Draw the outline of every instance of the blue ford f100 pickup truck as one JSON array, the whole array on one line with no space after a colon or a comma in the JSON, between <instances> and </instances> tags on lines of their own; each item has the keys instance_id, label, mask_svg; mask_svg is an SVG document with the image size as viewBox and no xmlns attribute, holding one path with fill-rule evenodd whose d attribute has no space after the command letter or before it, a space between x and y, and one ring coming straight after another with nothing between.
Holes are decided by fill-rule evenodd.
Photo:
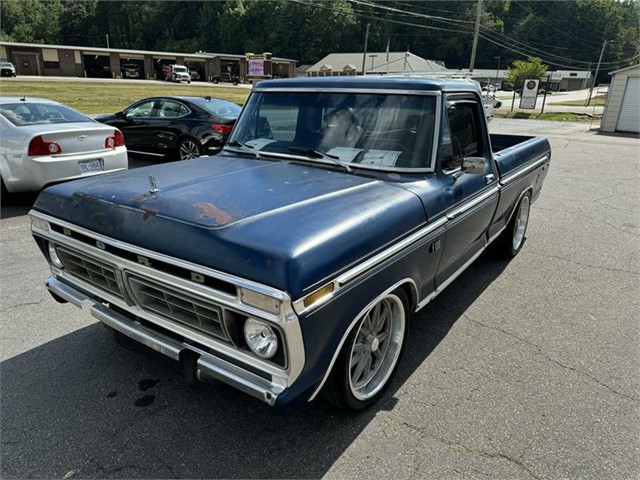
<instances>
[{"instance_id":1,"label":"blue ford f100 pickup truck","mask_svg":"<svg viewBox=\"0 0 640 480\"><path fill-rule=\"evenodd\" d=\"M31 212L32 232L52 271L45 284L57 300L85 308L112 330L119 341L173 362L190 381L219 379L283 411L315 398L323 388L330 400L343 407L360 410L377 400L392 377L403 349L409 319L454 280L490 243L505 256L515 256L523 245L531 203L539 195L550 161L550 144L542 137L489 135L480 90L475 83L412 78L346 77L263 81L254 88L224 150L218 156L165 164L52 186L41 193Z\"/></svg>"}]
</instances>

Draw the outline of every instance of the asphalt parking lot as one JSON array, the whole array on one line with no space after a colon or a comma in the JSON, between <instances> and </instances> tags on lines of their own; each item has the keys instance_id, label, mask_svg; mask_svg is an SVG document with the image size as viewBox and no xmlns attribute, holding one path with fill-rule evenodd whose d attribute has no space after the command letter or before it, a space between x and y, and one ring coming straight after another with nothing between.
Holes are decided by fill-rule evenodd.
<instances>
[{"instance_id":1,"label":"asphalt parking lot","mask_svg":"<svg viewBox=\"0 0 640 480\"><path fill-rule=\"evenodd\" d=\"M0 234L2 269L0 276L1 478L332 478L551 479L566 478L631 479L640 477L640 322L640 207L640 139L600 135L583 125L546 122L497 120L490 125L494 132L548 135L553 149L551 168L539 200L532 207L527 241L520 255L508 263L483 256L414 319L400 371L381 402L371 409L354 416L317 403L284 417L272 415L267 406L222 384L185 386L180 379L114 344L105 330L85 312L53 301L42 284L49 268L30 237L27 213L34 196L21 196L14 205L3 207Z\"/></svg>"}]
</instances>

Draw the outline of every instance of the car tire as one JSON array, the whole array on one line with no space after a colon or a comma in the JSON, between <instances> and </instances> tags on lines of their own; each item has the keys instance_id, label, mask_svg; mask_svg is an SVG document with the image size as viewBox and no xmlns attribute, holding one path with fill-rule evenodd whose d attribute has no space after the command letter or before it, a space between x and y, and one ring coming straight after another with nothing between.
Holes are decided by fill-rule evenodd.
<instances>
[{"instance_id":1,"label":"car tire","mask_svg":"<svg viewBox=\"0 0 640 480\"><path fill-rule=\"evenodd\" d=\"M0 176L0 203L4 204L8 204L10 200L11 195L8 190L5 184L3 179Z\"/></svg>"},{"instance_id":2,"label":"car tire","mask_svg":"<svg viewBox=\"0 0 640 480\"><path fill-rule=\"evenodd\" d=\"M408 327L409 313L407 296L401 288L385 295L369 308L349 334L338 356L335 364L323 390L325 398L338 408L350 410L363 410L378 401L393 378L402 353Z\"/></svg>"},{"instance_id":3,"label":"car tire","mask_svg":"<svg viewBox=\"0 0 640 480\"><path fill-rule=\"evenodd\" d=\"M218 84L219 83L219 79L215 78L214 77L213 82L214 84Z\"/></svg>"},{"instance_id":4,"label":"car tire","mask_svg":"<svg viewBox=\"0 0 640 480\"><path fill-rule=\"evenodd\" d=\"M177 150L177 156L179 160L187 160L195 158L202 156L203 152L203 148L201 143L197 140L193 138L189 137L185 137L179 142Z\"/></svg>"},{"instance_id":5,"label":"car tire","mask_svg":"<svg viewBox=\"0 0 640 480\"><path fill-rule=\"evenodd\" d=\"M238 85L238 81L237 80L233 80L232 84L237 86Z\"/></svg>"},{"instance_id":6,"label":"car tire","mask_svg":"<svg viewBox=\"0 0 640 480\"><path fill-rule=\"evenodd\" d=\"M498 109L502 107L502 102L498 101L497 101L495 105L495 108Z\"/></svg>"},{"instance_id":7,"label":"car tire","mask_svg":"<svg viewBox=\"0 0 640 480\"><path fill-rule=\"evenodd\" d=\"M498 256L504 258L511 258L516 256L520 251L525 242L528 223L530 214L531 192L526 192L520 200L512 217L507 226L495 242L494 247L494 253Z\"/></svg>"}]
</instances>

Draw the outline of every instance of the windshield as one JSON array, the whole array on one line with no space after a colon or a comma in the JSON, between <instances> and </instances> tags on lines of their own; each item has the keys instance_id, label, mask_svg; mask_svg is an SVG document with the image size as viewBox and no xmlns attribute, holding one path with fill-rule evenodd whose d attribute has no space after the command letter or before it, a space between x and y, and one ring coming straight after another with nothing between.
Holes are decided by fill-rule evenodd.
<instances>
[{"instance_id":1,"label":"windshield","mask_svg":"<svg viewBox=\"0 0 640 480\"><path fill-rule=\"evenodd\" d=\"M13 64L6 62L0 62L0 68L13 68Z\"/></svg>"},{"instance_id":2,"label":"windshield","mask_svg":"<svg viewBox=\"0 0 640 480\"><path fill-rule=\"evenodd\" d=\"M2 115L15 125L20 126L44 124L57 123L84 122L93 122L93 120L85 115L70 108L62 105L39 103L21 103L12 103L0 104L0 114Z\"/></svg>"},{"instance_id":3,"label":"windshield","mask_svg":"<svg viewBox=\"0 0 640 480\"><path fill-rule=\"evenodd\" d=\"M309 150L332 156L341 162L381 168L430 168L433 140L436 97L423 95L323 92L254 92L248 100L245 111L234 129L230 142L240 142L258 151L289 154Z\"/></svg>"},{"instance_id":4,"label":"windshield","mask_svg":"<svg viewBox=\"0 0 640 480\"><path fill-rule=\"evenodd\" d=\"M186 67L174 67L174 71L178 73L187 73L187 71Z\"/></svg>"}]
</instances>

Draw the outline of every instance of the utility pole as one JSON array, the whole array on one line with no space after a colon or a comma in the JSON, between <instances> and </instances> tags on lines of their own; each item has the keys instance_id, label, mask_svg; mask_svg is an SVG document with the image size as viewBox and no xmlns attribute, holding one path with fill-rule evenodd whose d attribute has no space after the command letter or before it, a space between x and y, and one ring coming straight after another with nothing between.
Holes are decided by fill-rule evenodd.
<instances>
[{"instance_id":1,"label":"utility pole","mask_svg":"<svg viewBox=\"0 0 640 480\"><path fill-rule=\"evenodd\" d=\"M370 25L371 24L367 23L366 28L363 57L362 64L362 75L365 75L365 65L367 53L368 39L369 29Z\"/></svg>"},{"instance_id":2,"label":"utility pole","mask_svg":"<svg viewBox=\"0 0 640 480\"><path fill-rule=\"evenodd\" d=\"M501 58L501 56L498 56L493 58L495 58L498 60L497 65L496 73L496 77L495 81L494 86L495 91L497 91L498 83L502 84L501 83L499 80L499 73Z\"/></svg>"},{"instance_id":3,"label":"utility pole","mask_svg":"<svg viewBox=\"0 0 640 480\"><path fill-rule=\"evenodd\" d=\"M479 33L481 14L482 0L478 0L477 7L477 12L476 19L474 36L471 57L470 62L469 73L472 73L474 68Z\"/></svg>"},{"instance_id":4,"label":"utility pole","mask_svg":"<svg viewBox=\"0 0 640 480\"><path fill-rule=\"evenodd\" d=\"M109 48L110 48L109 38L109 34L105 34L106 42L106 47Z\"/></svg>"},{"instance_id":5,"label":"utility pole","mask_svg":"<svg viewBox=\"0 0 640 480\"><path fill-rule=\"evenodd\" d=\"M589 106L590 104L591 99L594 86L596 81L604 51L607 44L608 43L613 43L613 41L611 40L605 40L602 47L595 73L591 86L586 104L586 106Z\"/></svg>"}]
</instances>

